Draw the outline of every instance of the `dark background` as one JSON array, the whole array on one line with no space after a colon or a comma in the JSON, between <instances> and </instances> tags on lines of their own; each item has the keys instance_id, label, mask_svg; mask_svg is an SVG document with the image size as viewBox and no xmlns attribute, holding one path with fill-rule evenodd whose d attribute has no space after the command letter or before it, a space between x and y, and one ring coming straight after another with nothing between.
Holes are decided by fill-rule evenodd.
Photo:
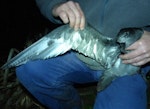
<instances>
[{"instance_id":1,"label":"dark background","mask_svg":"<svg viewBox=\"0 0 150 109\"><path fill-rule=\"evenodd\" d=\"M0 3L0 18L1 16L0 23L1 28L0 39L0 60L1 62L5 62L11 48L15 48L18 50L22 50L24 47L27 40L30 40L34 38L39 35L39 34L44 32L47 28L51 30L55 28L56 26L57 25L53 24L44 17L40 12L34 0L1 0Z\"/></svg>"}]
</instances>

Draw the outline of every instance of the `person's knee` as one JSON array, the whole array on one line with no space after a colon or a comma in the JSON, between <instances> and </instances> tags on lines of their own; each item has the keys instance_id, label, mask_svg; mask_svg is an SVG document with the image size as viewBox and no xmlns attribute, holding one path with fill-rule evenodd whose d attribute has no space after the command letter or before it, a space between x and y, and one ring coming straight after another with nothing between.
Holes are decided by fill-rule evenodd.
<instances>
[{"instance_id":1,"label":"person's knee","mask_svg":"<svg viewBox=\"0 0 150 109\"><path fill-rule=\"evenodd\" d=\"M37 86L33 83L33 79L31 78L35 78L33 76L35 75L31 74L34 72L32 68L31 69L30 65L26 64L24 65L23 65L16 67L16 76L19 81L21 84L22 85L30 92L33 93L31 92L35 92L33 91L37 88L34 88Z\"/></svg>"},{"instance_id":2,"label":"person's knee","mask_svg":"<svg viewBox=\"0 0 150 109\"><path fill-rule=\"evenodd\" d=\"M34 86L38 84L38 83L42 83L42 80L44 80L44 74L42 77L42 70L40 70L40 68L38 64L34 62L35 63L31 62L28 62L28 63L17 67L16 70L16 74L17 78L23 85L28 87L29 85L29 88L32 84Z\"/></svg>"},{"instance_id":3,"label":"person's knee","mask_svg":"<svg viewBox=\"0 0 150 109\"><path fill-rule=\"evenodd\" d=\"M28 62L28 63L23 65L16 68L16 75L18 79L21 83L25 85L25 86L30 84L30 87L32 83L33 86L40 87L56 87L54 86L58 87L61 83L62 85L62 81L64 81L60 79L59 81L59 77L62 75L60 75L56 73L55 74L55 69L48 70L50 69L48 68L47 68L40 63L41 62L35 61L37 62Z\"/></svg>"},{"instance_id":4,"label":"person's knee","mask_svg":"<svg viewBox=\"0 0 150 109\"><path fill-rule=\"evenodd\" d=\"M34 76L34 75L35 70L38 70L34 68L36 67L32 67L34 66L29 63L27 64L25 64L17 67L16 70L16 76L19 78L23 78L27 76L32 76L30 75Z\"/></svg>"}]
</instances>

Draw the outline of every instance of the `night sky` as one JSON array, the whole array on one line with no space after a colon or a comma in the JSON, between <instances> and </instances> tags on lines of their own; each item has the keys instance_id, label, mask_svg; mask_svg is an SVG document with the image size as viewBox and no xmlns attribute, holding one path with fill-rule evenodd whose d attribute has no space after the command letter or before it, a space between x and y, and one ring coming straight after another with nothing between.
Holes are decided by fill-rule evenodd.
<instances>
[{"instance_id":1,"label":"night sky","mask_svg":"<svg viewBox=\"0 0 150 109\"><path fill-rule=\"evenodd\" d=\"M0 22L1 28L1 33L0 38L1 36L0 43L0 61L5 61L5 60L8 55L9 51L11 48L15 48L19 50L21 50L24 48L25 44L28 39L32 39L36 36L39 36L39 34L44 32L46 28L50 30L54 29L56 26L46 19L40 12L36 5L35 1L33 0L1 0L0 3L0 13L1 18Z\"/></svg>"}]
</instances>

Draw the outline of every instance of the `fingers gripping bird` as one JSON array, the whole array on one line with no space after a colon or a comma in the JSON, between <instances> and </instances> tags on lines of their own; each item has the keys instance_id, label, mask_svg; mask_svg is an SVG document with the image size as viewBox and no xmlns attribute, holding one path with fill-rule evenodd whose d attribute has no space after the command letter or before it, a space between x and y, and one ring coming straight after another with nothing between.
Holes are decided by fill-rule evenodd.
<instances>
[{"instance_id":1,"label":"fingers gripping bird","mask_svg":"<svg viewBox=\"0 0 150 109\"><path fill-rule=\"evenodd\" d=\"M136 67L131 65L123 64L118 56L122 53L126 53L125 48L132 44L133 43L140 38L143 33L143 30L139 29L129 29L121 31L115 39L105 36L100 33L93 28L89 25L86 25L85 29L76 31L73 29L68 26L70 25L62 25L46 35L25 49L10 60L4 64L1 68L3 69L7 69L12 67L16 67L26 63L29 61L33 61L39 59L46 59L55 57L63 54L70 50L75 50L75 51L93 59L99 63L100 63L102 70L104 70L102 77L100 77L97 87L97 90L100 91L106 88L112 81L118 77L121 77L127 75L131 75L136 74L140 67Z\"/></svg>"}]
</instances>

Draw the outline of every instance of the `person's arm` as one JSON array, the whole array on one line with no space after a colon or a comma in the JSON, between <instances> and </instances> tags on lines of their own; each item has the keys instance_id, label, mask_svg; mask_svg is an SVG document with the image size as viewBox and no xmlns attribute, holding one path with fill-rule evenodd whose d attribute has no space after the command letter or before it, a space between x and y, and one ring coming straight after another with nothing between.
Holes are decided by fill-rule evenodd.
<instances>
[{"instance_id":1,"label":"person's arm","mask_svg":"<svg viewBox=\"0 0 150 109\"><path fill-rule=\"evenodd\" d=\"M121 57L123 61L123 63L130 64L137 66L140 66L150 62L150 31L144 31L144 33L140 39L127 48L127 50L128 50L132 51L128 53L123 55L120 55L120 59Z\"/></svg>"},{"instance_id":2,"label":"person's arm","mask_svg":"<svg viewBox=\"0 0 150 109\"><path fill-rule=\"evenodd\" d=\"M71 28L72 26L75 29L83 29L85 24L85 17L83 12L81 8L80 9L80 5L76 2L63 0L36 0L37 5L39 8L42 14L47 18L54 23L65 23L65 24L69 23Z\"/></svg>"}]
</instances>

